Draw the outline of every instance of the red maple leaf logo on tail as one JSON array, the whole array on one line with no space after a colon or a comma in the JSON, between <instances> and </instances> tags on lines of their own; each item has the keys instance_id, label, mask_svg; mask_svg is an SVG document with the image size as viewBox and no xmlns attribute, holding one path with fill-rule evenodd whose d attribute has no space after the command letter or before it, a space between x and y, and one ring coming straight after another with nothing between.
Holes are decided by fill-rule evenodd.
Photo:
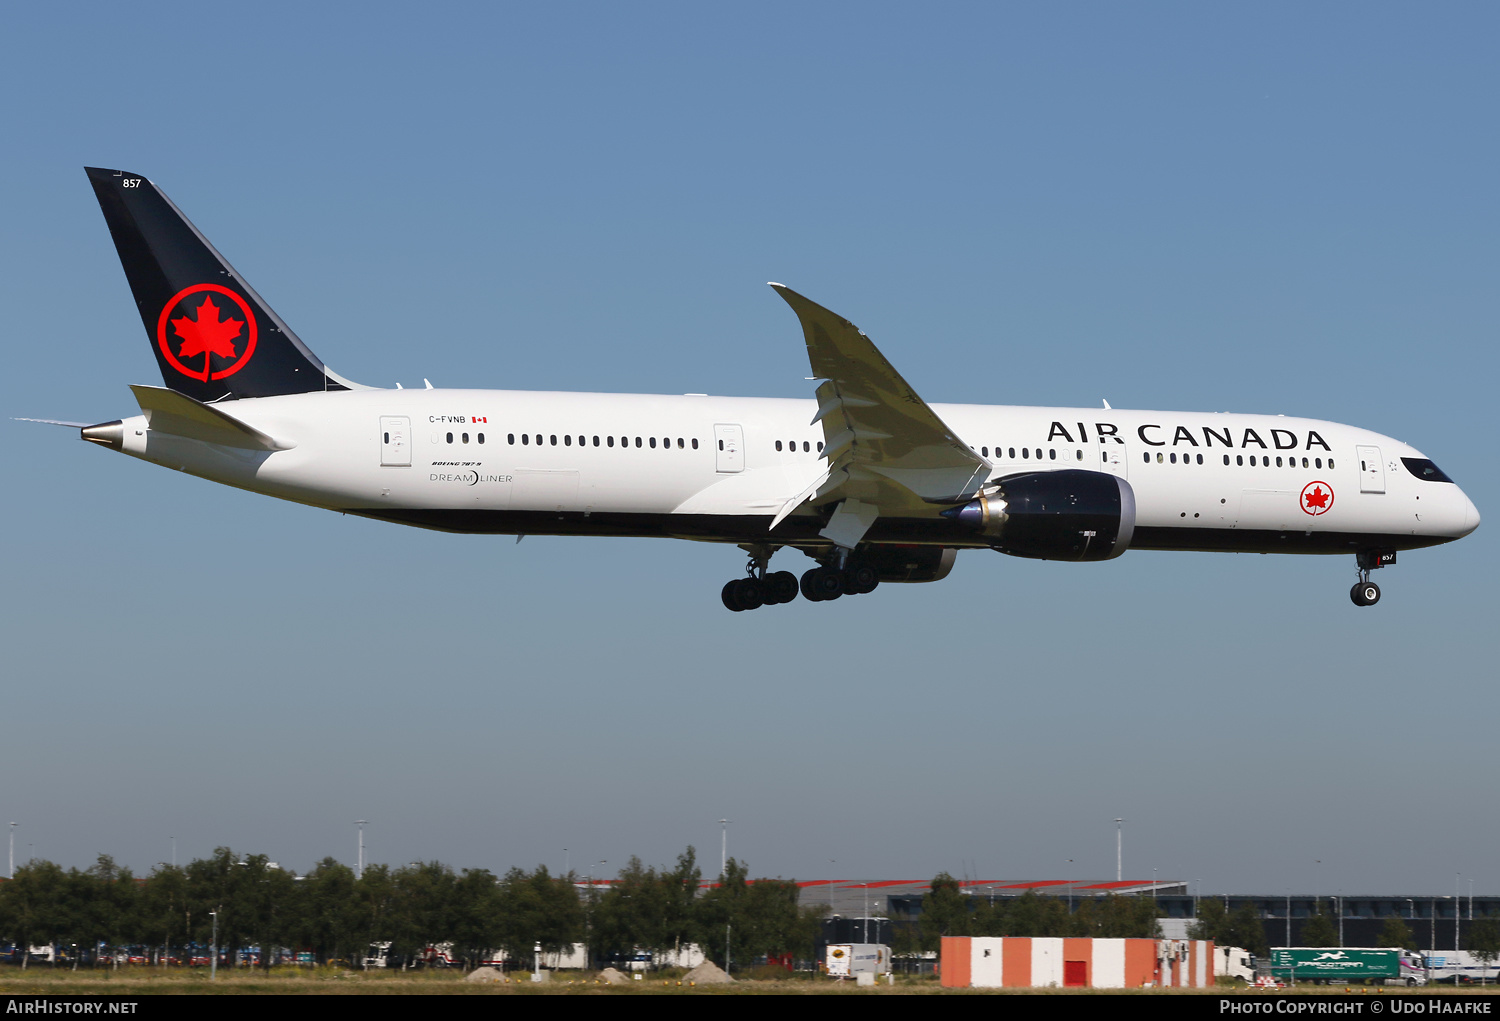
<instances>
[{"instance_id":1,"label":"red maple leaf logo on tail","mask_svg":"<svg viewBox=\"0 0 1500 1021\"><path fill-rule=\"evenodd\" d=\"M239 336L244 326L242 321L235 319L222 320L220 316L221 311L210 296L205 296L204 302L195 309L196 319L180 318L171 320L172 326L183 341L178 353L178 358L186 358L203 353L233 359L236 353L233 340Z\"/></svg>"}]
</instances>

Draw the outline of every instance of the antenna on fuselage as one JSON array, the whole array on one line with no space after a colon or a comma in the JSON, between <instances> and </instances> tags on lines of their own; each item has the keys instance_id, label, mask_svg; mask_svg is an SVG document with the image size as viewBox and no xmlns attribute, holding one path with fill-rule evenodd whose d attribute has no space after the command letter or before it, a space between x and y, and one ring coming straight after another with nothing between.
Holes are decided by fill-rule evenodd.
<instances>
[{"instance_id":1,"label":"antenna on fuselage","mask_svg":"<svg viewBox=\"0 0 1500 1021\"><path fill-rule=\"evenodd\" d=\"M1108 399L1102 399L1103 408L1106 410L1112 410L1111 406L1107 400Z\"/></svg>"}]
</instances>

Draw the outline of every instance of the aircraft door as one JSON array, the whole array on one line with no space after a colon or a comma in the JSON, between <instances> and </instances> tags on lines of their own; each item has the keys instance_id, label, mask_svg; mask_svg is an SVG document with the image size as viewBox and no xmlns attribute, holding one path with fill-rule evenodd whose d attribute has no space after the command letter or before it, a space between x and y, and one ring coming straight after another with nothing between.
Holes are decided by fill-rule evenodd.
<instances>
[{"instance_id":1,"label":"aircraft door","mask_svg":"<svg viewBox=\"0 0 1500 1021\"><path fill-rule=\"evenodd\" d=\"M381 442L381 466L411 466L411 449L410 445L411 433L409 418L402 416L382 416L380 420Z\"/></svg>"},{"instance_id":2,"label":"aircraft door","mask_svg":"<svg viewBox=\"0 0 1500 1021\"><path fill-rule=\"evenodd\" d=\"M1127 478L1127 451L1124 445L1111 442L1100 447L1100 459L1099 470L1115 475L1121 478Z\"/></svg>"},{"instance_id":3,"label":"aircraft door","mask_svg":"<svg viewBox=\"0 0 1500 1021\"><path fill-rule=\"evenodd\" d=\"M720 473L737 473L745 468L742 427L736 424L716 424L714 428L716 447L716 471Z\"/></svg>"},{"instance_id":4,"label":"aircraft door","mask_svg":"<svg viewBox=\"0 0 1500 1021\"><path fill-rule=\"evenodd\" d=\"M1385 494L1384 472L1381 460L1381 453L1378 447L1368 446L1357 446L1356 450L1360 465L1360 492Z\"/></svg>"}]
</instances>

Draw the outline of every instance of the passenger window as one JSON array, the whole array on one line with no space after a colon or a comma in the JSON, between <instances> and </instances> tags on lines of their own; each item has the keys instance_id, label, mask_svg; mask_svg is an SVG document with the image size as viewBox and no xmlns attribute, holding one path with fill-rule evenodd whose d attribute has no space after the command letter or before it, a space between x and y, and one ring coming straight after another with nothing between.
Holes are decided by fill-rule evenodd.
<instances>
[{"instance_id":1,"label":"passenger window","mask_svg":"<svg viewBox=\"0 0 1500 1021\"><path fill-rule=\"evenodd\" d=\"M1049 449L1048 453L1051 460L1056 460L1056 452L1055 448L1053 449Z\"/></svg>"},{"instance_id":2,"label":"passenger window","mask_svg":"<svg viewBox=\"0 0 1500 1021\"><path fill-rule=\"evenodd\" d=\"M515 434L507 434L507 440L510 445L515 445Z\"/></svg>"},{"instance_id":3,"label":"passenger window","mask_svg":"<svg viewBox=\"0 0 1500 1021\"><path fill-rule=\"evenodd\" d=\"M1230 463L1230 457L1226 453L1223 457L1223 464L1227 467Z\"/></svg>"},{"instance_id":4,"label":"passenger window","mask_svg":"<svg viewBox=\"0 0 1500 1021\"><path fill-rule=\"evenodd\" d=\"M1164 458L1162 453L1158 452L1156 455L1156 460L1159 465L1164 462Z\"/></svg>"},{"instance_id":5,"label":"passenger window","mask_svg":"<svg viewBox=\"0 0 1500 1021\"><path fill-rule=\"evenodd\" d=\"M485 443L485 437L484 433L479 433L477 437L478 443L482 445Z\"/></svg>"},{"instance_id":6,"label":"passenger window","mask_svg":"<svg viewBox=\"0 0 1500 1021\"><path fill-rule=\"evenodd\" d=\"M1305 457L1302 460L1302 468L1309 468L1309 459Z\"/></svg>"},{"instance_id":7,"label":"passenger window","mask_svg":"<svg viewBox=\"0 0 1500 1021\"><path fill-rule=\"evenodd\" d=\"M635 446L639 449L642 445L642 437L635 437Z\"/></svg>"},{"instance_id":8,"label":"passenger window","mask_svg":"<svg viewBox=\"0 0 1500 1021\"><path fill-rule=\"evenodd\" d=\"M1015 448L1009 448L1009 458L1014 460L1016 455L1015 452Z\"/></svg>"},{"instance_id":9,"label":"passenger window","mask_svg":"<svg viewBox=\"0 0 1500 1021\"><path fill-rule=\"evenodd\" d=\"M818 441L816 444L816 448L819 453L823 453L824 445L822 441Z\"/></svg>"},{"instance_id":10,"label":"passenger window","mask_svg":"<svg viewBox=\"0 0 1500 1021\"><path fill-rule=\"evenodd\" d=\"M782 441L776 439L775 444L775 450L778 452L782 451Z\"/></svg>"},{"instance_id":11,"label":"passenger window","mask_svg":"<svg viewBox=\"0 0 1500 1021\"><path fill-rule=\"evenodd\" d=\"M535 439L535 444L539 446L543 444L543 436L540 434L536 434Z\"/></svg>"},{"instance_id":12,"label":"passenger window","mask_svg":"<svg viewBox=\"0 0 1500 1021\"><path fill-rule=\"evenodd\" d=\"M655 449L657 445L656 439L654 436L649 438L649 445L651 449Z\"/></svg>"},{"instance_id":13,"label":"passenger window","mask_svg":"<svg viewBox=\"0 0 1500 1021\"><path fill-rule=\"evenodd\" d=\"M550 435L550 444L554 446L557 445L557 435Z\"/></svg>"},{"instance_id":14,"label":"passenger window","mask_svg":"<svg viewBox=\"0 0 1500 1021\"><path fill-rule=\"evenodd\" d=\"M461 440L463 444L467 444L469 441L469 434L466 432L461 434Z\"/></svg>"},{"instance_id":15,"label":"passenger window","mask_svg":"<svg viewBox=\"0 0 1500 1021\"><path fill-rule=\"evenodd\" d=\"M1201 465L1203 462L1203 455L1199 453L1196 457L1196 463Z\"/></svg>"},{"instance_id":16,"label":"passenger window","mask_svg":"<svg viewBox=\"0 0 1500 1021\"><path fill-rule=\"evenodd\" d=\"M1029 459L1030 453L1030 449L1022 447L1022 455L1023 459Z\"/></svg>"},{"instance_id":17,"label":"passenger window","mask_svg":"<svg viewBox=\"0 0 1500 1021\"><path fill-rule=\"evenodd\" d=\"M452 445L453 441L453 434L449 431L446 435L446 442Z\"/></svg>"},{"instance_id":18,"label":"passenger window","mask_svg":"<svg viewBox=\"0 0 1500 1021\"><path fill-rule=\"evenodd\" d=\"M810 443L807 441L803 441L803 452L810 452Z\"/></svg>"},{"instance_id":19,"label":"passenger window","mask_svg":"<svg viewBox=\"0 0 1500 1021\"><path fill-rule=\"evenodd\" d=\"M613 435L609 435L611 436L606 437L606 441L607 447L612 448L615 446L615 439Z\"/></svg>"},{"instance_id":20,"label":"passenger window","mask_svg":"<svg viewBox=\"0 0 1500 1021\"><path fill-rule=\"evenodd\" d=\"M1328 461L1328 467L1330 470L1334 468L1334 461L1331 457Z\"/></svg>"},{"instance_id":21,"label":"passenger window","mask_svg":"<svg viewBox=\"0 0 1500 1021\"><path fill-rule=\"evenodd\" d=\"M529 434L522 434L521 441L523 445L529 445Z\"/></svg>"},{"instance_id":22,"label":"passenger window","mask_svg":"<svg viewBox=\"0 0 1500 1021\"><path fill-rule=\"evenodd\" d=\"M988 447L981 447L981 452L982 456L988 457Z\"/></svg>"},{"instance_id":23,"label":"passenger window","mask_svg":"<svg viewBox=\"0 0 1500 1021\"><path fill-rule=\"evenodd\" d=\"M699 446L699 442L696 437L691 439L691 444L692 448L696 450Z\"/></svg>"},{"instance_id":24,"label":"passenger window","mask_svg":"<svg viewBox=\"0 0 1500 1021\"><path fill-rule=\"evenodd\" d=\"M570 434L564 436L564 446L572 446L572 438Z\"/></svg>"}]
</instances>

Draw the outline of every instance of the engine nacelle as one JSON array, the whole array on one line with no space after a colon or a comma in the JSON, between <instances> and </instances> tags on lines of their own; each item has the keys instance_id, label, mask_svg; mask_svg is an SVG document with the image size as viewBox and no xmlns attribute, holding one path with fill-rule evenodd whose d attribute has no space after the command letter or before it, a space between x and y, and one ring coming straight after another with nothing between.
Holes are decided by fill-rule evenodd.
<instances>
[{"instance_id":1,"label":"engine nacelle","mask_svg":"<svg viewBox=\"0 0 1500 1021\"><path fill-rule=\"evenodd\" d=\"M1135 528L1136 510L1133 490L1125 479L1105 473L1072 469L1012 476L995 481L981 496L961 507L942 512L944 516L967 526L989 540L992 547L1007 554L1036 559L1083 561L1096 561L1116 558L1128 548Z\"/></svg>"}]
</instances>

